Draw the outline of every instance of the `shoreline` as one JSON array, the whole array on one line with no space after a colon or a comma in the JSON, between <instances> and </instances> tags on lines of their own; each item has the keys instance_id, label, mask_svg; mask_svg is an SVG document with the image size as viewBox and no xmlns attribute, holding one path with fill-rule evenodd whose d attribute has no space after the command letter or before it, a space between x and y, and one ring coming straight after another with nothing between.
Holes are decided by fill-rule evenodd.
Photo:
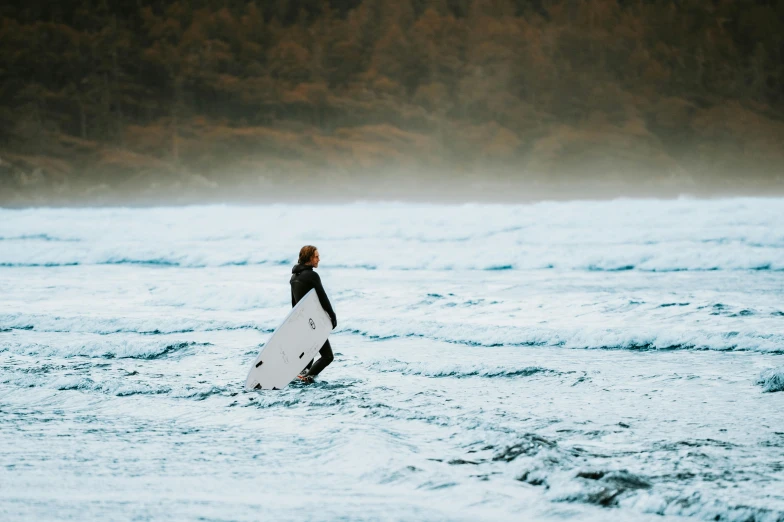
<instances>
[{"instance_id":1,"label":"shoreline","mask_svg":"<svg viewBox=\"0 0 784 522\"><path fill-rule=\"evenodd\" d=\"M441 173L421 174L415 169L394 174L381 174L374 178L368 173L362 178L325 172L314 174L307 171L296 178L270 180L261 175L248 175L244 181L222 185L198 175L171 182L163 180L142 186L113 187L107 184L80 184L41 185L19 188L0 185L0 208L160 207L167 206L303 204L347 204L359 202L451 205L474 204L529 204L548 201L609 201L621 199L652 200L696 199L701 200L784 197L784 176L761 177L742 180L700 180L663 178L632 182L614 179L560 180L513 179L488 171L484 177L471 177L458 173L452 179Z\"/></svg>"}]
</instances>

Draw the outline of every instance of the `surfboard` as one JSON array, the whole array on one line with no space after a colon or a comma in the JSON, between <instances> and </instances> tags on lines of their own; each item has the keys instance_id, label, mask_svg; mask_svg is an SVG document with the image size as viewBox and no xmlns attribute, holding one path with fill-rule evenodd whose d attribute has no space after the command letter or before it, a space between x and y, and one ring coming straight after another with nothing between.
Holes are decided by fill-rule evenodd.
<instances>
[{"instance_id":1,"label":"surfboard","mask_svg":"<svg viewBox=\"0 0 784 522\"><path fill-rule=\"evenodd\" d=\"M322 307L314 290L310 290L296 305L262 348L252 365L245 384L245 390L279 390L285 388L314 357L325 342L332 329L331 319Z\"/></svg>"}]
</instances>

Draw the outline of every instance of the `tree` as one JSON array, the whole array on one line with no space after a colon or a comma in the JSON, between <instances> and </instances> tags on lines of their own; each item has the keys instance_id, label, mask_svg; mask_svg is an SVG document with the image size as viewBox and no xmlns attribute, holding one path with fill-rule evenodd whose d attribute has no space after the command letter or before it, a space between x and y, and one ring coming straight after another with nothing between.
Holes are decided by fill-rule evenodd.
<instances>
[{"instance_id":1,"label":"tree","mask_svg":"<svg viewBox=\"0 0 784 522\"><path fill-rule=\"evenodd\" d=\"M183 37L191 21L185 6L177 2L169 6L162 16L156 15L149 7L142 9L142 15L148 35L152 43L144 52L144 57L149 64L165 72L170 93L169 109L171 134L171 157L175 162L179 162L179 142L180 124L186 108L184 97L185 85L189 78L193 77L199 62L200 33L194 30L187 39Z\"/></svg>"}]
</instances>

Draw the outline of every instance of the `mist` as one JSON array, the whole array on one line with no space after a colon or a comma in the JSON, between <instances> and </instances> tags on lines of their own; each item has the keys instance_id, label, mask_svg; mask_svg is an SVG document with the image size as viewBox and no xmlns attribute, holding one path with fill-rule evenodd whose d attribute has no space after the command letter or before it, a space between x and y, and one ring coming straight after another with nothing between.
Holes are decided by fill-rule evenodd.
<instances>
[{"instance_id":1,"label":"mist","mask_svg":"<svg viewBox=\"0 0 784 522\"><path fill-rule=\"evenodd\" d=\"M518 202L542 199L759 195L784 194L784 42L784 6L769 2L673 2L473 0L294 0L261 3L200 0L191 2L113 3L60 2L56 5L6 6L0 9L0 204L5 206L166 204L236 202L389 200Z\"/></svg>"}]
</instances>

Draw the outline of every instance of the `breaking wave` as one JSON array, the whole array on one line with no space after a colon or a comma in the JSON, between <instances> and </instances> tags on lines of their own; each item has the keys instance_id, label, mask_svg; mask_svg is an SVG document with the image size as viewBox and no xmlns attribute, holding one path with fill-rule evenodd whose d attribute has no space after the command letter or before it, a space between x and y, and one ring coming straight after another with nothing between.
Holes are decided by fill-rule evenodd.
<instances>
[{"instance_id":1,"label":"breaking wave","mask_svg":"<svg viewBox=\"0 0 784 522\"><path fill-rule=\"evenodd\" d=\"M59 242L78 242L81 240L77 238L64 238L51 236L42 232L41 234L31 234L12 236L0 236L0 241L36 241Z\"/></svg>"},{"instance_id":2,"label":"breaking wave","mask_svg":"<svg viewBox=\"0 0 784 522\"><path fill-rule=\"evenodd\" d=\"M294 264L301 238L321 238L329 267L366 270L510 271L541 270L672 272L687 271L784 271L784 233L777 226L784 218L779 199L747 201L742 200L690 202L637 201L546 203L527 205L485 205L441 206L435 214L431 206L392 203L370 206L363 204L318 207L318 221L298 220L299 207L200 207L148 209L144 213L134 209L86 210L56 209L29 211L0 210L0 267L60 267L86 265L135 265L190 268ZM373 254L394 251L395 256ZM365 217L357 222L357 213Z\"/></svg>"},{"instance_id":3,"label":"breaking wave","mask_svg":"<svg viewBox=\"0 0 784 522\"><path fill-rule=\"evenodd\" d=\"M60 357L67 358L80 356L85 357L115 358L120 359L124 358L153 360L170 356L198 346L212 346L208 343L178 341L172 342L148 341L137 339L121 339L107 338L78 341L63 342L56 345L35 343L11 342L0 342L0 352L6 351L21 355L45 357Z\"/></svg>"},{"instance_id":4,"label":"breaking wave","mask_svg":"<svg viewBox=\"0 0 784 522\"><path fill-rule=\"evenodd\" d=\"M554 254L550 259L543 260L539 253L531 253L526 260L500 264L490 255L485 259L463 262L445 262L433 254L427 254L424 259L400 259L392 263L344 262L334 261L329 264L329 269L374 270L382 269L389 270L487 271L544 270L556 269L595 272L613 272L634 271L655 273L680 272L729 271L762 271L779 272L784 271L784 247L778 251L762 257L740 259L735 258L723 260L712 257L710 261L696 258L703 255L695 253L695 259L676 262L667 259L644 256L639 261L632 263L610 257L598 263L591 260L580 261L576 259L569 259L567 253ZM59 259L47 256L29 260L3 259L0 253L0 267L14 268L91 266L134 265L157 267L199 268L241 266L291 266L297 261L292 257L281 259L246 259L241 254L235 258L226 259L225 255L218 259L211 259L208 255L196 257L184 253L168 255L152 255L148 257L127 255L86 258L77 255Z\"/></svg>"},{"instance_id":5,"label":"breaking wave","mask_svg":"<svg viewBox=\"0 0 784 522\"><path fill-rule=\"evenodd\" d=\"M12 314L0 314L0 330L32 330L46 332L78 332L102 334L133 333L148 335L171 334L205 331L252 329L270 333L274 328L251 321L247 322L237 322L209 319L201 320L190 317L178 317L167 315L156 317L133 318L127 317L101 317L76 315L64 316L54 316L43 314L33 314L16 313Z\"/></svg>"},{"instance_id":6,"label":"breaking wave","mask_svg":"<svg viewBox=\"0 0 784 522\"><path fill-rule=\"evenodd\" d=\"M164 395L174 398L187 399L199 401L218 396L229 397L238 393L238 386L227 386L205 385L201 386L154 384L148 382L134 381L127 378L117 378L109 380L96 380L90 377L74 376L63 376L51 379L47 376L28 375L20 378L6 378L0 382L14 385L21 388L43 388L61 391L77 391L92 392L119 397L125 397L137 395Z\"/></svg>"},{"instance_id":7,"label":"breaking wave","mask_svg":"<svg viewBox=\"0 0 784 522\"><path fill-rule=\"evenodd\" d=\"M454 378L458 379L472 377L498 378L529 377L537 374L558 375L560 372L541 367L531 366L519 368L511 368L499 365L473 365L469 366L456 364L452 365L406 362L394 359L372 363L367 366L371 369L382 373L391 372L400 373L404 375L414 375L435 378Z\"/></svg>"},{"instance_id":8,"label":"breaking wave","mask_svg":"<svg viewBox=\"0 0 784 522\"><path fill-rule=\"evenodd\" d=\"M763 387L763 392L775 392L784 391L784 366L781 367L769 369L762 372L757 380L757 384Z\"/></svg>"},{"instance_id":9,"label":"breaking wave","mask_svg":"<svg viewBox=\"0 0 784 522\"><path fill-rule=\"evenodd\" d=\"M698 475L687 473L678 478L670 476L648 476L622 468L609 468L601 466L606 457L602 455L592 455L579 447L563 447L555 440L535 434L529 433L519 437L517 442L500 449L489 448L495 452L490 458L468 460L458 459L452 462L480 465L484 462L504 462L513 470L516 480L541 489L551 501L588 504L604 507L620 507L644 513L693 517L704 520L736 521L778 521L784 519L784 510L745 505L741 502L734 503L724 498L700 492L677 482L681 480L698 479ZM715 480L712 469L707 468L702 479L711 482ZM678 449L673 447L671 455L659 455L661 459L677 458Z\"/></svg>"},{"instance_id":10,"label":"breaking wave","mask_svg":"<svg viewBox=\"0 0 784 522\"><path fill-rule=\"evenodd\" d=\"M491 347L504 346L548 346L581 349L624 350L642 351L653 350L703 350L726 351L750 351L770 353L784 353L784 334L743 331L717 332L693 329L689 331L676 331L668 328L656 329L608 328L554 329L550 328L476 324L452 324L437 322L390 320L383 323L356 320L352 323L366 323L363 329L346 327L343 331L376 340L387 340L403 338L420 338L462 345Z\"/></svg>"}]
</instances>

